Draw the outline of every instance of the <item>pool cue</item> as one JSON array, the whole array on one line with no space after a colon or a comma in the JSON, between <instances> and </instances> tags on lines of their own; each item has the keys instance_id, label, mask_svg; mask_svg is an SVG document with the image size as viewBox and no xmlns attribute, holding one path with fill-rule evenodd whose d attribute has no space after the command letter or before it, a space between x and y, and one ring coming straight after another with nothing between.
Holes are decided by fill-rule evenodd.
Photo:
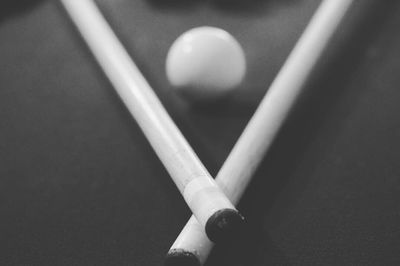
<instances>
[{"instance_id":1,"label":"pool cue","mask_svg":"<svg viewBox=\"0 0 400 266\"><path fill-rule=\"evenodd\" d=\"M257 167L268 150L294 105L311 73L338 27L342 19L351 6L353 0L324 0L316 11L309 24L295 46L261 102L259 106L235 145L233 149L217 175L216 180L218 184L233 203L237 204L249 183ZM170 249L167 255L165 265L171 266L176 265L200 265L204 264L213 246L204 233L196 218L192 216Z\"/></svg>"},{"instance_id":2,"label":"pool cue","mask_svg":"<svg viewBox=\"0 0 400 266\"><path fill-rule=\"evenodd\" d=\"M60 0L67 12L79 30L98 62L132 115L135 119L161 161L167 170L195 216L205 229L209 238L216 242L226 239L243 225L243 218L221 190L197 156L164 108L154 92L124 48L94 2L90 0Z\"/></svg>"}]
</instances>

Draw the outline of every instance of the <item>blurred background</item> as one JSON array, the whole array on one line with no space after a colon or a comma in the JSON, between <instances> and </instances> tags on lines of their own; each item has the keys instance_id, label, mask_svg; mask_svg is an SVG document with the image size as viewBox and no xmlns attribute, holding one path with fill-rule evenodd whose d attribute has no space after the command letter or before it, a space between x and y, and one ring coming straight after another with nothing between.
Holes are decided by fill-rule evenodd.
<instances>
[{"instance_id":1,"label":"blurred background","mask_svg":"<svg viewBox=\"0 0 400 266\"><path fill-rule=\"evenodd\" d=\"M0 211L1 265L161 265L165 254L191 214L174 185L135 122L130 116L92 56L58 1L7 1L0 3ZM400 118L400 51L400 7L397 1L356 1L328 48L289 120L262 164L238 208L247 218L248 232L229 246L216 247L207 265L259 266L270 265L398 265L400 261ZM319 4L320 0L221 1L171 0L97 0L98 5L171 115L211 173L216 174ZM165 60L169 47L178 36L191 28L205 25L223 28L236 37L245 50L248 66L247 76L243 84L231 98L217 105L194 107L174 93L165 76Z\"/></svg>"}]
</instances>

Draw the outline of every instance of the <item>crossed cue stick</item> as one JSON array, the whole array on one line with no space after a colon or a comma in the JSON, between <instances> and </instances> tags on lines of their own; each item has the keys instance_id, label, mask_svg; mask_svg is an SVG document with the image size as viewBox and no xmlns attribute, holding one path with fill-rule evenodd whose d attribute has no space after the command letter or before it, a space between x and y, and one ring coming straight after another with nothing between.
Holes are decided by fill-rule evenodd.
<instances>
[{"instance_id":1,"label":"crossed cue stick","mask_svg":"<svg viewBox=\"0 0 400 266\"><path fill-rule=\"evenodd\" d=\"M167 254L165 265L200 265L204 264L213 246L213 242L223 241L242 227L243 219L235 207L245 191L256 169L269 149L303 89L310 75L354 0L323 0L300 38L265 95L255 113L249 122L214 180L208 172L164 108L150 86L124 48L92 0L60 0L122 100L138 124L178 188L193 214Z\"/></svg>"}]
</instances>

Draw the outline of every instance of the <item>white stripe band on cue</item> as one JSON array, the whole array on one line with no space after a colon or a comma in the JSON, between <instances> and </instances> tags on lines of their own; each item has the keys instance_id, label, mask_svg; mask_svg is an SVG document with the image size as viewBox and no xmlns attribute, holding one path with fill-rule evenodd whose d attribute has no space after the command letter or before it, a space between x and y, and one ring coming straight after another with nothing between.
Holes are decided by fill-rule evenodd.
<instances>
[{"instance_id":1,"label":"white stripe band on cue","mask_svg":"<svg viewBox=\"0 0 400 266\"><path fill-rule=\"evenodd\" d=\"M205 219L203 224L207 223L207 219L219 209L218 206L229 204L231 204L226 198L220 195L224 195L221 190L218 186L213 179L195 178L187 184L183 192L183 196L187 202L190 202L190 205L194 207L198 211L199 217Z\"/></svg>"}]
</instances>

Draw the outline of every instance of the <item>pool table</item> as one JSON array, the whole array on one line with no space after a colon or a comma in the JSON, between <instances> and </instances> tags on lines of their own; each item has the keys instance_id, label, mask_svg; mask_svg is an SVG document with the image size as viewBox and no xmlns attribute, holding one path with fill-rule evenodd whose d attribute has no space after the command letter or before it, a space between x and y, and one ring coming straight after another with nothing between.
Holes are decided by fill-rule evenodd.
<instances>
[{"instance_id":1,"label":"pool table","mask_svg":"<svg viewBox=\"0 0 400 266\"><path fill-rule=\"evenodd\" d=\"M165 254L190 216L190 212L168 174L100 68L58 1L17 1L5 0L0 5L0 265L126 265L145 266L162 265ZM323 265L400 265L400 3L394 0L364 0L355 2L313 73L293 111L261 165L238 207L247 220L247 230L232 243L216 246L206 266ZM212 175L216 174L319 4L321 0L208 0L96 0L98 5L176 123ZM227 99L218 103L194 106L176 94L165 78L165 60L170 45L181 34L191 28L205 25L220 27L230 32L243 46L248 64L247 74L242 86Z\"/></svg>"}]
</instances>

